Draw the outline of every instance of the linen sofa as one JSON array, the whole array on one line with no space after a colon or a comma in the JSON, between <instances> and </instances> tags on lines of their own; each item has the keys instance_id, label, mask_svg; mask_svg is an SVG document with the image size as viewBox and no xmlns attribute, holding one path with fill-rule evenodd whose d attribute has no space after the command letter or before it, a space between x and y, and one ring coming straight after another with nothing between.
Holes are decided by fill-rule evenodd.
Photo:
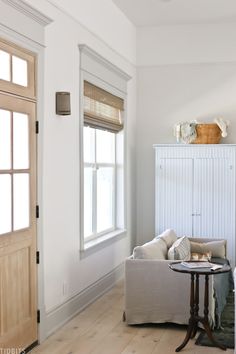
<instances>
[{"instance_id":1,"label":"linen sofa","mask_svg":"<svg viewBox=\"0 0 236 354\"><path fill-rule=\"evenodd\" d=\"M129 324L154 323L159 323L170 322L180 324L188 324L189 317L190 287L190 275L181 273L176 273L169 268L169 264L180 260L167 259L168 254L173 244L177 238L173 230L166 230L165 232L143 246L139 246L134 249L133 255L126 259L125 264L125 299L124 320ZM226 257L226 240L203 238L189 238L190 241L196 243L195 245L208 244L208 251L212 247L212 255L217 257L218 260ZM213 328L216 323L215 308L216 306L214 285L216 276L209 276L209 321ZM200 276L199 283L199 303L200 308L199 313L203 316L204 292L204 276ZM227 297L227 288L225 291Z\"/></svg>"}]
</instances>

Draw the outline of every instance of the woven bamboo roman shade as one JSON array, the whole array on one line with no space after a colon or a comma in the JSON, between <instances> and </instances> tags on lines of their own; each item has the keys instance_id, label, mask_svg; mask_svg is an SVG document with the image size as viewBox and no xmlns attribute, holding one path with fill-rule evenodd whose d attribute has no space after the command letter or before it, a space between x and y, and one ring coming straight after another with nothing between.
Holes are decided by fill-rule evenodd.
<instances>
[{"instance_id":1,"label":"woven bamboo roman shade","mask_svg":"<svg viewBox=\"0 0 236 354\"><path fill-rule=\"evenodd\" d=\"M92 84L87 81L84 81L84 125L86 125L94 128L107 130L116 133L123 129L123 124L120 112L124 110L124 100Z\"/></svg>"}]
</instances>

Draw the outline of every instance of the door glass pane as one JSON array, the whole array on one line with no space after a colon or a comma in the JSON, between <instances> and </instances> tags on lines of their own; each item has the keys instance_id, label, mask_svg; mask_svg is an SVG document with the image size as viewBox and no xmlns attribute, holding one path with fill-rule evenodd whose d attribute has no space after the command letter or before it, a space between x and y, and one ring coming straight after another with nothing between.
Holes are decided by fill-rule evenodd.
<instances>
[{"instance_id":1,"label":"door glass pane","mask_svg":"<svg viewBox=\"0 0 236 354\"><path fill-rule=\"evenodd\" d=\"M101 232L110 228L113 226L113 194L114 196L113 189L113 182L114 168L99 168L97 171L97 232Z\"/></svg>"},{"instance_id":2,"label":"door glass pane","mask_svg":"<svg viewBox=\"0 0 236 354\"><path fill-rule=\"evenodd\" d=\"M113 133L101 130L96 130L96 134L97 158L97 162L102 163L114 163L115 161L114 146L115 148L115 134Z\"/></svg>"},{"instance_id":3,"label":"door glass pane","mask_svg":"<svg viewBox=\"0 0 236 354\"><path fill-rule=\"evenodd\" d=\"M95 161L95 129L88 127L84 127L84 133L83 137L84 141L84 162L90 163L94 163Z\"/></svg>"},{"instance_id":4,"label":"door glass pane","mask_svg":"<svg viewBox=\"0 0 236 354\"><path fill-rule=\"evenodd\" d=\"M4 51L0 50L0 79L8 81L10 81L10 57L9 53L8 53Z\"/></svg>"},{"instance_id":5,"label":"door glass pane","mask_svg":"<svg viewBox=\"0 0 236 354\"><path fill-rule=\"evenodd\" d=\"M30 204L29 197L29 174L25 173L21 173L23 174L14 174L13 177L13 210L14 220L13 225L14 231L17 230L29 227L29 202Z\"/></svg>"},{"instance_id":6,"label":"door glass pane","mask_svg":"<svg viewBox=\"0 0 236 354\"><path fill-rule=\"evenodd\" d=\"M91 168L85 168L84 171L84 237L87 237L91 235L93 231L92 229L92 225L93 205L92 197L93 185L93 169Z\"/></svg>"},{"instance_id":7,"label":"door glass pane","mask_svg":"<svg viewBox=\"0 0 236 354\"><path fill-rule=\"evenodd\" d=\"M0 169L10 169L11 167L11 115L10 111L8 111L0 109Z\"/></svg>"},{"instance_id":8,"label":"door glass pane","mask_svg":"<svg viewBox=\"0 0 236 354\"><path fill-rule=\"evenodd\" d=\"M25 114L13 112L13 168L16 169L21 169L28 168L29 166L29 135L28 116Z\"/></svg>"},{"instance_id":9,"label":"door glass pane","mask_svg":"<svg viewBox=\"0 0 236 354\"><path fill-rule=\"evenodd\" d=\"M12 58L12 82L19 85L27 87L28 83L28 78L27 67L28 65L26 60L20 58L13 55Z\"/></svg>"},{"instance_id":10,"label":"door glass pane","mask_svg":"<svg viewBox=\"0 0 236 354\"><path fill-rule=\"evenodd\" d=\"M11 176L8 174L3 174L1 175L0 176L0 234L6 233L11 231Z\"/></svg>"}]
</instances>

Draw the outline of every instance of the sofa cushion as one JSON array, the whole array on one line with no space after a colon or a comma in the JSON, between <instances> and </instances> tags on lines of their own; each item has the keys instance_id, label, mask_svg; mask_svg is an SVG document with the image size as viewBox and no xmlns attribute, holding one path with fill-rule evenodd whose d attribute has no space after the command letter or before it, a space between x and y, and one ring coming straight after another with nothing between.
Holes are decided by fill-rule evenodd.
<instances>
[{"instance_id":1,"label":"sofa cushion","mask_svg":"<svg viewBox=\"0 0 236 354\"><path fill-rule=\"evenodd\" d=\"M144 244L145 245L135 247L133 251L133 255L134 259L159 259L163 260L167 258L167 246L165 242L161 239L156 239L156 238L151 241Z\"/></svg>"},{"instance_id":2,"label":"sofa cushion","mask_svg":"<svg viewBox=\"0 0 236 354\"><path fill-rule=\"evenodd\" d=\"M226 256L225 251L226 241L224 240L218 240L216 241L212 241L205 243L198 242L194 242L190 241L191 252L194 253L202 253L211 252L213 258L214 257L225 258Z\"/></svg>"},{"instance_id":3,"label":"sofa cushion","mask_svg":"<svg viewBox=\"0 0 236 354\"><path fill-rule=\"evenodd\" d=\"M171 247L168 252L168 259L171 260L189 260L191 255L190 252L190 243L189 239L185 236L184 236L176 240L173 245Z\"/></svg>"},{"instance_id":4,"label":"sofa cushion","mask_svg":"<svg viewBox=\"0 0 236 354\"><path fill-rule=\"evenodd\" d=\"M177 240L177 236L173 229L168 229L166 230L162 233L160 235L156 236L156 238L160 238L165 241L165 244L166 242L168 248L170 248L175 241Z\"/></svg>"}]
</instances>

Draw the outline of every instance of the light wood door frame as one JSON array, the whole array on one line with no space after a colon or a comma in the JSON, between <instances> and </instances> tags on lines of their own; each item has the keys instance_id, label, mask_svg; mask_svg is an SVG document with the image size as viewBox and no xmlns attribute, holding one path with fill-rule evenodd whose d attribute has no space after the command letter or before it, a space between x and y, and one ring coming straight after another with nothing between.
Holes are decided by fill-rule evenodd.
<instances>
[{"instance_id":1,"label":"light wood door frame","mask_svg":"<svg viewBox=\"0 0 236 354\"><path fill-rule=\"evenodd\" d=\"M36 112L35 88L28 90L26 98L22 96L23 91L16 90L14 96L14 84L11 88L11 83L7 83L8 88L3 84L3 80L0 80L0 108L12 112L23 113L28 116L29 138L29 168L14 170L12 161L10 170L1 170L0 174L10 174L13 180L13 173L28 173L30 178L29 187L30 191L29 220L29 227L19 230L0 235L0 285L3 290L0 303L1 309L0 334L0 348L13 348L24 349L38 340L37 309L37 276L36 253L37 248L36 231L36 217L37 191L37 157L36 134L35 130ZM8 305L15 295L16 302L14 302L12 312ZM9 273L14 278L12 283L8 282ZM20 48L10 44L10 46L14 46L14 50L20 50ZM32 85L32 80L29 80L29 84ZM13 120L11 112L11 125ZM15 252L15 258L11 257ZM36 78L34 73L33 81ZM21 271L25 268L25 273ZM13 139L11 132L11 140Z\"/></svg>"},{"instance_id":2,"label":"light wood door frame","mask_svg":"<svg viewBox=\"0 0 236 354\"><path fill-rule=\"evenodd\" d=\"M10 174L12 179L14 174L25 173L29 174L30 181L29 186L30 194L29 217L29 227L4 234L0 236L0 262L1 292L2 298L1 303L1 307L0 347L11 348L14 342L14 348L24 348L30 345L37 340L37 307L36 246L36 216L35 212L36 202L36 146L35 123L35 103L0 93L0 108L6 110L28 114L29 130L29 144L30 148L29 165L28 169L17 170L11 169L0 172L0 174ZM9 308L8 304L14 301L14 305L15 315L13 309ZM9 276L14 284L9 284ZM12 324L12 330L8 327ZM21 293L18 297L19 292ZM15 301L13 299L14 295Z\"/></svg>"}]
</instances>

